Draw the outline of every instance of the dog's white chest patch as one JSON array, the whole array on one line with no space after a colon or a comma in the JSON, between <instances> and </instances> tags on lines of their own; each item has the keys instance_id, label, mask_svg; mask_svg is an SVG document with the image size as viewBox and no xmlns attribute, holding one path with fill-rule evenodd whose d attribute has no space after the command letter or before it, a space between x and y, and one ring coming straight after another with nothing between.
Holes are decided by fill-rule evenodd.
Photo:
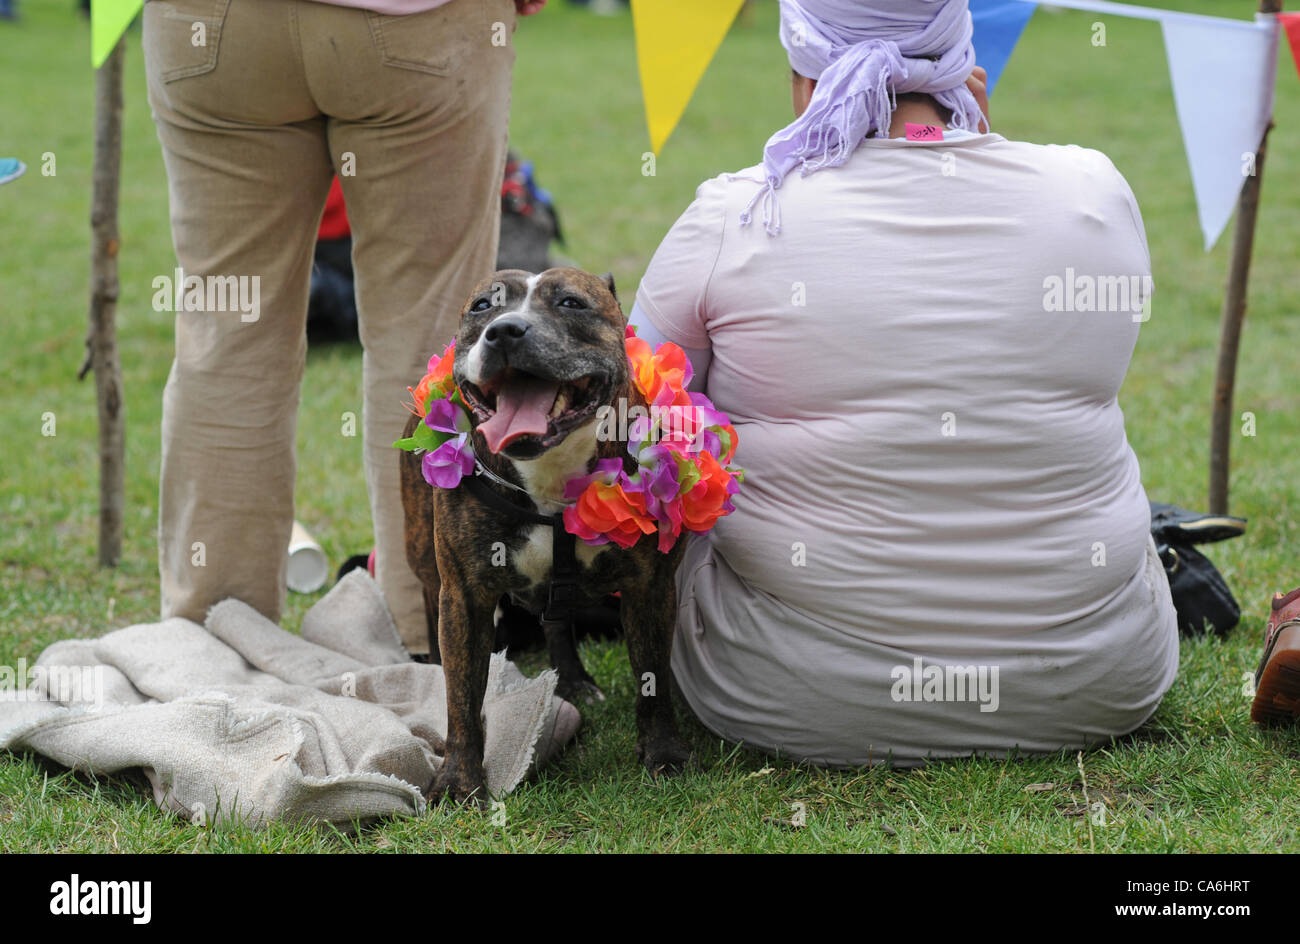
<instances>
[{"instance_id":1,"label":"dog's white chest patch","mask_svg":"<svg viewBox=\"0 0 1300 944\"><path fill-rule=\"evenodd\" d=\"M545 499L561 501L565 482L574 477L585 474L591 457L595 455L599 425L594 418L583 426L571 432L562 443L532 461L515 461L514 466L523 480L526 489L546 514L559 510L560 505L544 503ZM514 556L513 563L517 571L528 580L531 587L549 580L552 563L553 534L551 526L535 525L529 532L527 542ZM610 545L591 546L575 540L577 561L582 568L589 568L597 556L607 550Z\"/></svg>"},{"instance_id":2,"label":"dog's white chest patch","mask_svg":"<svg viewBox=\"0 0 1300 944\"><path fill-rule=\"evenodd\" d=\"M527 541L515 555L513 561L516 570L527 579L531 589L549 580L551 574L553 541L552 528L546 525L535 525L529 532ZM581 568L589 568L599 554L607 550L611 545L591 546L575 538L576 558Z\"/></svg>"}]
</instances>

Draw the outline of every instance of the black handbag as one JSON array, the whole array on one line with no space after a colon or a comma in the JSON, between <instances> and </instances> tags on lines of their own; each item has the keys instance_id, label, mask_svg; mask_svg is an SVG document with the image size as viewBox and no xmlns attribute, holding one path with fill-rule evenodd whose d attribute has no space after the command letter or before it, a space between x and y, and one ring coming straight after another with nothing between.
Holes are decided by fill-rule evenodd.
<instances>
[{"instance_id":1,"label":"black handbag","mask_svg":"<svg viewBox=\"0 0 1300 944\"><path fill-rule=\"evenodd\" d=\"M1218 542L1244 534L1247 519L1223 515L1206 515L1164 503L1150 502L1152 535L1168 578L1181 634L1198 637L1210 630L1221 636L1236 626L1240 617L1240 608L1219 571L1192 545Z\"/></svg>"}]
</instances>

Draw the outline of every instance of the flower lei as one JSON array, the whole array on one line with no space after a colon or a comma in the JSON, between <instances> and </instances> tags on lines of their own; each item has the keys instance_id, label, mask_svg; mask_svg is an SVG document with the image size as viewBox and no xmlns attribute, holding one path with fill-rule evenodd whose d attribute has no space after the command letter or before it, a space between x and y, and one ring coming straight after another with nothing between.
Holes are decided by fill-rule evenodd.
<instances>
[{"instance_id":1,"label":"flower lei","mask_svg":"<svg viewBox=\"0 0 1300 944\"><path fill-rule=\"evenodd\" d=\"M598 460L593 472L566 482L563 518L566 530L593 547L612 542L625 549L632 546L644 535L657 534L659 551L671 551L682 531L705 532L735 508L731 501L744 477L743 470L730 466L739 439L735 429L705 395L684 390L692 377L692 366L680 347L668 341L654 351L627 326L625 344L633 381L649 405L648 415L635 418L628 427L628 452L636 461L636 469L628 475L620 458ZM410 437L394 442L396 448L422 453L422 473L432 487L456 488L463 477L474 473L475 458L471 442L469 413L452 376L454 341L441 354L430 358L426 374L411 392L413 402L407 408L424 420Z\"/></svg>"}]
</instances>

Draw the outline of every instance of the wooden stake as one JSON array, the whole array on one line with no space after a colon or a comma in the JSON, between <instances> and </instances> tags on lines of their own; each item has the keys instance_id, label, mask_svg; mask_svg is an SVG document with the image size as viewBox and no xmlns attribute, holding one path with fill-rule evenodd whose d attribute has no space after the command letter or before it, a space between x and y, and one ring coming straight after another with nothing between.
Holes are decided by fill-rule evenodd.
<instances>
[{"instance_id":1,"label":"wooden stake","mask_svg":"<svg viewBox=\"0 0 1300 944\"><path fill-rule=\"evenodd\" d=\"M100 567L116 567L122 552L124 496L124 408L115 319L119 288L117 258L119 247L118 218L122 127L124 40L119 40L109 57L96 72L93 188L91 216L92 242L92 277L86 359L77 375L80 380L93 369L97 394L100 468L100 493L98 559Z\"/></svg>"},{"instance_id":2,"label":"wooden stake","mask_svg":"<svg viewBox=\"0 0 1300 944\"><path fill-rule=\"evenodd\" d=\"M1256 152L1254 174L1245 179L1239 198L1229 273L1221 317L1221 328L1212 409L1208 505L1210 514L1229 514L1230 440L1234 426L1233 401L1240 339L1246 311L1249 274L1268 135L1273 126L1271 119L1266 127ZM1260 0L1260 13L1275 14L1281 11L1281 0Z\"/></svg>"}]
</instances>

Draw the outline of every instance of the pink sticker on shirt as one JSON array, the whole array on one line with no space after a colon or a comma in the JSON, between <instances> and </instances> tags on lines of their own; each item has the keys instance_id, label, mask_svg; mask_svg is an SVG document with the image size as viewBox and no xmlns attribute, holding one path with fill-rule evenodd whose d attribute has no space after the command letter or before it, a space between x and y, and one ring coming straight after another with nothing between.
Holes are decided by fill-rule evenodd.
<instances>
[{"instance_id":1,"label":"pink sticker on shirt","mask_svg":"<svg viewBox=\"0 0 1300 944\"><path fill-rule=\"evenodd\" d=\"M905 139L911 141L940 141L944 139L943 130L941 126L911 123L905 123Z\"/></svg>"}]
</instances>

